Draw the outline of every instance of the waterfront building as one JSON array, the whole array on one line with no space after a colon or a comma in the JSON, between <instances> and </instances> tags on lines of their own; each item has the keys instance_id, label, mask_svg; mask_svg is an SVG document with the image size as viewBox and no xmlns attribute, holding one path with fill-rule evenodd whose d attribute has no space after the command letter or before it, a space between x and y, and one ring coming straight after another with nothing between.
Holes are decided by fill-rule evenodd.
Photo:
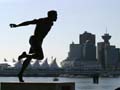
<instances>
[{"instance_id":1,"label":"waterfront building","mask_svg":"<svg viewBox=\"0 0 120 90\"><path fill-rule=\"evenodd\" d=\"M95 44L95 35L90 33L86 31L84 33L79 36L79 43L82 44L83 44L88 40L91 42L89 43Z\"/></svg>"},{"instance_id":2,"label":"waterfront building","mask_svg":"<svg viewBox=\"0 0 120 90\"><path fill-rule=\"evenodd\" d=\"M80 35L79 42L79 44L75 44L73 41L71 45L70 43L70 50L68 54L68 57L64 60L61 62L61 66L64 68L75 69L73 68L77 69L75 68L82 70L93 70L91 69L98 70L111 70L120 69L119 62L120 64L120 49L115 46L110 44L109 39L110 41L111 37L108 33L106 33L102 36L103 42L98 42L97 44L97 48L96 50L95 41L96 43L95 39L95 35L87 32L84 32L84 33Z\"/></svg>"},{"instance_id":3,"label":"waterfront building","mask_svg":"<svg viewBox=\"0 0 120 90\"><path fill-rule=\"evenodd\" d=\"M83 60L86 61L96 61L96 48L95 44L88 40L86 40L86 41L83 45L83 53L82 51L83 55ZM92 52L92 53L91 54L91 52Z\"/></svg>"},{"instance_id":4,"label":"waterfront building","mask_svg":"<svg viewBox=\"0 0 120 90\"><path fill-rule=\"evenodd\" d=\"M105 69L105 56L104 52L105 54L104 49L104 42L98 42L97 45L97 56L96 56L98 61L101 65L102 67L100 68Z\"/></svg>"},{"instance_id":5,"label":"waterfront building","mask_svg":"<svg viewBox=\"0 0 120 90\"><path fill-rule=\"evenodd\" d=\"M68 53L68 59L73 59L77 58L82 59L83 57L83 55L82 50L83 52L82 48L83 50L83 45L77 44L76 45L73 41L71 45L70 43L70 51Z\"/></svg>"},{"instance_id":6,"label":"waterfront building","mask_svg":"<svg viewBox=\"0 0 120 90\"><path fill-rule=\"evenodd\" d=\"M11 67L12 66L6 63L1 63L0 66L0 70L2 70L7 69Z\"/></svg>"},{"instance_id":7,"label":"waterfront building","mask_svg":"<svg viewBox=\"0 0 120 90\"><path fill-rule=\"evenodd\" d=\"M117 68L117 64L119 60L119 53L120 53L118 48L117 48L114 46L109 46L105 47L105 63L106 67L105 65L106 69L108 69L113 70Z\"/></svg>"},{"instance_id":8,"label":"waterfront building","mask_svg":"<svg viewBox=\"0 0 120 90\"><path fill-rule=\"evenodd\" d=\"M120 57L119 59L120 55L120 49L115 47L114 45L110 45L109 39L110 41L111 37L108 33L105 33L102 37L102 38L104 41L105 42L100 42L98 43L97 52L97 56L98 60L101 64L103 69L110 70L116 69L118 67L117 62L118 64Z\"/></svg>"},{"instance_id":9,"label":"waterfront building","mask_svg":"<svg viewBox=\"0 0 120 90\"><path fill-rule=\"evenodd\" d=\"M68 54L68 57L64 60L61 62L61 66L64 68L74 69L83 70L95 70L93 69L97 70L101 68L99 67L101 67L96 58L96 52L95 39L95 35L87 32L85 31L82 35L81 33L79 40L79 44L75 44L73 41L71 45L70 43L70 50Z\"/></svg>"}]
</instances>

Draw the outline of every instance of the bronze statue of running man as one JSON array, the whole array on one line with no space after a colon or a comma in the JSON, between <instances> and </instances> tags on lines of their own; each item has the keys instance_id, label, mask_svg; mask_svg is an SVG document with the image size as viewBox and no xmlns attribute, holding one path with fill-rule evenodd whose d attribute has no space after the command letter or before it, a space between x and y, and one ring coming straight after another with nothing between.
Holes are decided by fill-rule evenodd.
<instances>
[{"instance_id":1,"label":"bronze statue of running man","mask_svg":"<svg viewBox=\"0 0 120 90\"><path fill-rule=\"evenodd\" d=\"M12 28L21 27L19 26L24 26L28 25L35 24L36 26L34 33L35 34L31 36L29 40L30 46L31 46L28 54L24 51L18 58L18 60L22 60L24 57L25 59L23 63L22 67L18 75L19 80L20 82L24 82L23 78L23 74L25 70L29 64L32 59L41 60L45 57L44 56L42 48L42 44L45 37L48 33L53 25L53 21L54 23L57 19L57 11L53 10L50 11L48 11L48 16L44 18L36 19L35 19L31 21L21 22L23 23L17 24L10 24L11 29Z\"/></svg>"}]
</instances>

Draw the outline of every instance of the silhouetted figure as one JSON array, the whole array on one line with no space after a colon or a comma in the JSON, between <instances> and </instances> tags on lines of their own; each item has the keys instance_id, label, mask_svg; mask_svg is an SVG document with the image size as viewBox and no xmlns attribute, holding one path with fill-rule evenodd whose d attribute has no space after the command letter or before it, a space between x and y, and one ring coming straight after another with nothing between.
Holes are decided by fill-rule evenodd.
<instances>
[{"instance_id":1,"label":"silhouetted figure","mask_svg":"<svg viewBox=\"0 0 120 90\"><path fill-rule=\"evenodd\" d=\"M93 82L94 84L98 84L99 82L99 74L97 73L93 75Z\"/></svg>"},{"instance_id":2,"label":"silhouetted figure","mask_svg":"<svg viewBox=\"0 0 120 90\"><path fill-rule=\"evenodd\" d=\"M29 42L31 46L29 52L29 54L26 54L26 52L23 52L18 58L18 60L20 60L24 58L26 58L24 62L23 61L23 65L21 69L21 70L18 75L19 79L20 82L24 82L23 77L24 70L26 69L29 64L32 58L33 59L42 60L44 58L43 49L42 51L42 46L43 40L50 30L53 24L53 22L57 20L57 11L53 10L49 11L48 12L48 17L37 19L31 20L33 21L28 21L21 23L17 25L18 24L10 24L11 29L12 28L15 28L20 26L24 26L28 25L35 24L36 26L35 30L34 35L31 36Z\"/></svg>"}]
</instances>

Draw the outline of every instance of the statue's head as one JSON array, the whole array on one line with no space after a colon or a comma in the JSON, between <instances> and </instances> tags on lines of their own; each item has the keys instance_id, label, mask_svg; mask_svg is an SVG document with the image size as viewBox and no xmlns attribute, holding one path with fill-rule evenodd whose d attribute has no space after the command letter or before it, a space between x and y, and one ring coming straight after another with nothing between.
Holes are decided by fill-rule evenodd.
<instances>
[{"instance_id":1,"label":"statue's head","mask_svg":"<svg viewBox=\"0 0 120 90\"><path fill-rule=\"evenodd\" d=\"M49 11L48 12L48 18L52 20L52 21L56 21L57 19L57 11L53 10Z\"/></svg>"}]
</instances>

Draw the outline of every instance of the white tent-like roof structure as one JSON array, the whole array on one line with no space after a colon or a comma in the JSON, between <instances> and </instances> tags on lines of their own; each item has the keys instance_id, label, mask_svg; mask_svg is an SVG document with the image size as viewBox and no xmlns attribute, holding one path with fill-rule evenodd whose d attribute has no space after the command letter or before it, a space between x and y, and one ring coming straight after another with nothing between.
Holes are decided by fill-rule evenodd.
<instances>
[{"instance_id":1,"label":"white tent-like roof structure","mask_svg":"<svg viewBox=\"0 0 120 90\"><path fill-rule=\"evenodd\" d=\"M12 60L14 64L16 62L17 61L13 58Z\"/></svg>"},{"instance_id":2,"label":"white tent-like roof structure","mask_svg":"<svg viewBox=\"0 0 120 90\"><path fill-rule=\"evenodd\" d=\"M37 67L37 69L41 67L39 63L39 60L36 60L32 66L33 70L35 68L36 69Z\"/></svg>"},{"instance_id":3,"label":"white tent-like roof structure","mask_svg":"<svg viewBox=\"0 0 120 90\"><path fill-rule=\"evenodd\" d=\"M41 68L46 68L44 69L49 68L48 59L46 58L44 62L41 64Z\"/></svg>"},{"instance_id":4,"label":"white tent-like roof structure","mask_svg":"<svg viewBox=\"0 0 120 90\"><path fill-rule=\"evenodd\" d=\"M56 61L56 58L51 62L50 67L52 69L58 69L59 67Z\"/></svg>"},{"instance_id":5,"label":"white tent-like roof structure","mask_svg":"<svg viewBox=\"0 0 120 90\"><path fill-rule=\"evenodd\" d=\"M19 61L15 63L14 66L14 67L18 69L22 67L22 61Z\"/></svg>"}]
</instances>

